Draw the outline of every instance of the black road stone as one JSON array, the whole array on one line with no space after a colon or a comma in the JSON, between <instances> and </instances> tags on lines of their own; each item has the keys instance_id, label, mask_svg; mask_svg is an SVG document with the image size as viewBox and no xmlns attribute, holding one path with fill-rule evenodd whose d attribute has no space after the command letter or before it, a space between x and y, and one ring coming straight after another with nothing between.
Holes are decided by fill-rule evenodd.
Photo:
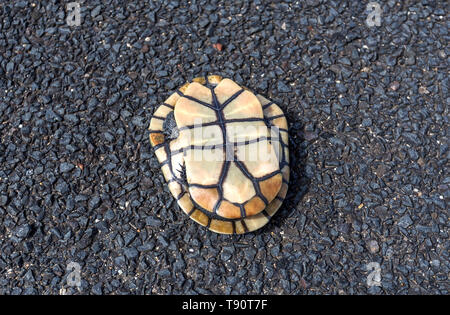
<instances>
[{"instance_id":1,"label":"black road stone","mask_svg":"<svg viewBox=\"0 0 450 315\"><path fill-rule=\"evenodd\" d=\"M25 238L30 234L31 230L31 226L28 224L23 224L25 225L18 226L15 230L15 236L16 236L21 239Z\"/></svg>"},{"instance_id":2,"label":"black road stone","mask_svg":"<svg viewBox=\"0 0 450 315\"><path fill-rule=\"evenodd\" d=\"M0 6L0 294L120 294L135 293L158 294L448 294L450 264L448 207L450 178L448 170L448 31L445 1L389 1L382 4L381 26L367 27L365 1L227 1L219 5L217 1L91 1L82 2L81 26L66 25L66 9L62 1L9 1ZM148 125L153 112L179 85L202 74L220 74L272 99L285 111L290 127L291 177L289 191L281 209L267 226L256 232L238 236L217 235L196 224L179 209L170 194L148 140ZM67 286L66 269L71 261L81 265L81 288ZM381 286L367 286L368 264L380 263ZM173 122L166 123L167 137L177 137ZM219 53L212 45L219 42L224 46Z\"/></svg>"}]
</instances>

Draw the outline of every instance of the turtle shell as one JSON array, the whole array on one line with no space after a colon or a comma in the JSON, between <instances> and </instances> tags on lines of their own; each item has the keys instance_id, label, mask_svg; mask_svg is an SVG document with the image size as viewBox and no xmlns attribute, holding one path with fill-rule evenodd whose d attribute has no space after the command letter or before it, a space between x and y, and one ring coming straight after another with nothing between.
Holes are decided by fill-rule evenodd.
<instances>
[{"instance_id":1,"label":"turtle shell","mask_svg":"<svg viewBox=\"0 0 450 315\"><path fill-rule=\"evenodd\" d=\"M255 230L266 224L279 208L287 192L289 177L288 129L286 120L282 111L277 105L260 95L256 95L229 79L223 79L219 76L209 76L194 79L192 83L187 83L170 96L155 112L150 123L150 140L154 148L170 191L177 200L181 209L197 222L218 233L230 234L234 233L239 234ZM163 133L165 119L173 110L178 132L178 138L171 140L166 140Z\"/></svg>"}]
</instances>

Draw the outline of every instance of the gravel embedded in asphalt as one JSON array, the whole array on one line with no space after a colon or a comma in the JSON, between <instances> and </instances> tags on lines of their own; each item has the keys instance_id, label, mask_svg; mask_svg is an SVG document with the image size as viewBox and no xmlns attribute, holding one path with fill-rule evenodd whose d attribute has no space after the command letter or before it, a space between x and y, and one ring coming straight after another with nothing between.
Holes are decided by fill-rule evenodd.
<instances>
[{"instance_id":1,"label":"gravel embedded in asphalt","mask_svg":"<svg viewBox=\"0 0 450 315\"><path fill-rule=\"evenodd\" d=\"M80 1L81 18L79 27L66 24L67 10L58 0L44 1L11 1L0 5L0 294L324 294L448 294L450 265L448 203L449 196L448 147L448 25L445 1L381 1L381 26L368 27L365 1L225 1ZM240 236L217 235L198 225L181 212L170 194L148 139L148 124L155 109L174 89L198 75L219 73L275 101L285 111L290 127L291 179L288 195L281 209L267 226L256 232ZM367 284L370 263L379 263L380 286ZM80 274L79 286L72 284L78 263Z\"/></svg>"}]
</instances>

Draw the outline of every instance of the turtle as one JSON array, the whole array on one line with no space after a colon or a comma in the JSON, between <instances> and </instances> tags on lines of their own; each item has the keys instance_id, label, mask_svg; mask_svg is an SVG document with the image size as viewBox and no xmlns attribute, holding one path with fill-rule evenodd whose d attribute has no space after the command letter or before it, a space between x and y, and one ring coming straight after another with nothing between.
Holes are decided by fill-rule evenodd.
<instances>
[{"instance_id":1,"label":"turtle","mask_svg":"<svg viewBox=\"0 0 450 315\"><path fill-rule=\"evenodd\" d=\"M149 137L170 192L183 212L196 222L214 232L224 234L241 234L254 231L266 225L283 203L288 189L290 169L289 164L288 125L284 113L278 105L261 95L253 93L250 89L241 86L232 80L218 75L209 75L195 78L181 86L166 99L156 110L152 116L149 128ZM175 136L170 139L166 136L167 122L169 115L176 121Z\"/></svg>"}]
</instances>

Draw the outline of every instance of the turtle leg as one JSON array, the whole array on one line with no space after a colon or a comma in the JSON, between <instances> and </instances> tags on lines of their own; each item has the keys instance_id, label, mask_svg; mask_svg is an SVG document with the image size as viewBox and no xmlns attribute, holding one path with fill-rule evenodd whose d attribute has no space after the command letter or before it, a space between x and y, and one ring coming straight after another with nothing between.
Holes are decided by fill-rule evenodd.
<instances>
[{"instance_id":1,"label":"turtle leg","mask_svg":"<svg viewBox=\"0 0 450 315\"><path fill-rule=\"evenodd\" d=\"M150 122L149 130L150 134L150 142L153 147L157 150L165 144L165 138L163 132L163 126L164 122L170 113L173 112L176 102L179 98L178 94L174 93L162 104L160 105L154 113ZM161 159L161 157L157 155L158 159L160 163L166 159Z\"/></svg>"}]
</instances>

